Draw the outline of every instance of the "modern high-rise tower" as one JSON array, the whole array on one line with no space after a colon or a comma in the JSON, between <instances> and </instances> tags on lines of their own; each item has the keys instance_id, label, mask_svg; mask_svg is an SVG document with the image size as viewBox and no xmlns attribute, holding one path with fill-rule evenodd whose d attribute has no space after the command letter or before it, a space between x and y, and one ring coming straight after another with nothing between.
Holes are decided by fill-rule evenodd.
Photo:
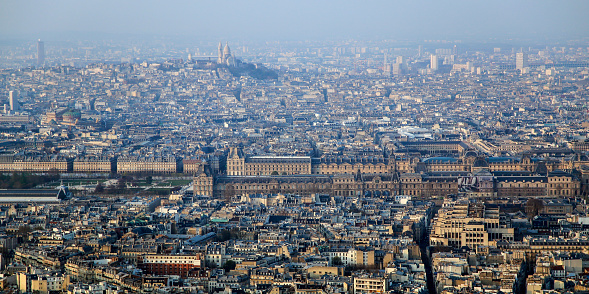
<instances>
[{"instance_id":1,"label":"modern high-rise tower","mask_svg":"<svg viewBox=\"0 0 589 294\"><path fill-rule=\"evenodd\" d=\"M19 105L17 97L18 93L15 91L9 91L9 102L10 110L14 112L19 110Z\"/></svg>"},{"instance_id":2,"label":"modern high-rise tower","mask_svg":"<svg viewBox=\"0 0 589 294\"><path fill-rule=\"evenodd\" d=\"M43 66L45 62L45 57L44 42L39 39L37 43L37 66Z\"/></svg>"},{"instance_id":3,"label":"modern high-rise tower","mask_svg":"<svg viewBox=\"0 0 589 294\"><path fill-rule=\"evenodd\" d=\"M521 52L516 54L516 69L521 70L528 66L527 54L523 52Z\"/></svg>"},{"instance_id":4,"label":"modern high-rise tower","mask_svg":"<svg viewBox=\"0 0 589 294\"><path fill-rule=\"evenodd\" d=\"M430 60L430 67L432 71L438 70L439 64L438 58L437 55L431 55Z\"/></svg>"}]
</instances>

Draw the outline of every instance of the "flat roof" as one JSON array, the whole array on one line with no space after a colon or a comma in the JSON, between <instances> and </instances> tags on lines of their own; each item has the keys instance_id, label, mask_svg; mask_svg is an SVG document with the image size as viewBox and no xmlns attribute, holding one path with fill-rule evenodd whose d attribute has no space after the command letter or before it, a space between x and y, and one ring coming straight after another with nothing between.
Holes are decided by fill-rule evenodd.
<instances>
[{"instance_id":1,"label":"flat roof","mask_svg":"<svg viewBox=\"0 0 589 294\"><path fill-rule=\"evenodd\" d=\"M0 189L0 197L4 197L11 196L20 197L30 195L39 195L56 196L59 191L58 189Z\"/></svg>"},{"instance_id":2,"label":"flat roof","mask_svg":"<svg viewBox=\"0 0 589 294\"><path fill-rule=\"evenodd\" d=\"M0 199L0 203L45 203L58 202L60 201L55 194L53 197L27 197L23 196L19 197L9 196L1 196Z\"/></svg>"}]
</instances>

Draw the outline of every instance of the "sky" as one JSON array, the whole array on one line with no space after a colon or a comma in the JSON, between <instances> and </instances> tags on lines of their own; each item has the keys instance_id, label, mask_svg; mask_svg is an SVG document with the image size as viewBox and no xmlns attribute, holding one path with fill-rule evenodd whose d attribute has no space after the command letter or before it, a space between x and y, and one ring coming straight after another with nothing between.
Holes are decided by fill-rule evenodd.
<instances>
[{"instance_id":1,"label":"sky","mask_svg":"<svg viewBox=\"0 0 589 294\"><path fill-rule=\"evenodd\" d=\"M203 0L186 1L182 0L159 1L145 0L25 0L0 0L0 38L42 38L48 36L118 36L135 35L174 36L209 39L232 39L266 41L279 40L395 39L412 40L481 40L497 38L502 40L517 39L547 40L556 39L572 39L589 37L589 18L585 16L589 9L589 1L585 0L496 0L488 1L466 0L408 0L404 1L386 0L275 0L271 1Z\"/></svg>"}]
</instances>

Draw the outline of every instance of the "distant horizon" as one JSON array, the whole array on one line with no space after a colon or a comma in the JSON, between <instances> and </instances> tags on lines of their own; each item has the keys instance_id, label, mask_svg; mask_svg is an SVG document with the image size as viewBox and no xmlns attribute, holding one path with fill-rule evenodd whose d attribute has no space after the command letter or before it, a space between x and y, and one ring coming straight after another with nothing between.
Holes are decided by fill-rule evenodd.
<instances>
[{"instance_id":1,"label":"distant horizon","mask_svg":"<svg viewBox=\"0 0 589 294\"><path fill-rule=\"evenodd\" d=\"M369 39L353 38L309 39L290 39L286 38L278 39L252 40L251 39L209 36L200 38L187 35L161 35L142 33L120 33L116 34L106 33L50 33L46 32L39 34L28 34L16 36L0 36L0 46L12 43L26 43L35 44L39 39L49 45L63 43L78 43L78 45L88 45L94 42L112 42L116 45L122 45L126 43L150 43L161 44L164 40L166 46L172 47L190 45L197 45L215 46L220 42L229 42L230 46L239 45L277 45L281 44L296 45L336 45L340 46L350 42L349 46L387 45L392 47L397 46L415 46L422 45L427 47L431 46L438 48L450 47L454 45L469 47L505 46L518 47L540 47L552 45L589 47L589 37L581 38L560 38L540 40L525 38L499 38L477 39L396 39L377 37Z\"/></svg>"},{"instance_id":2,"label":"distant horizon","mask_svg":"<svg viewBox=\"0 0 589 294\"><path fill-rule=\"evenodd\" d=\"M295 41L396 40L403 42L423 42L427 40L460 40L464 42L485 42L490 40L541 43L559 42L571 40L589 41L589 19L583 15L589 10L589 1L574 0L566 1L504 1L481 2L464 0L438 1L412 1L408 3L395 1L378 0L367 2L329 0L317 2L306 0L292 2L266 1L245 2L224 0L218 1L175 1L171 4L152 1L84 1L58 0L49 2L40 0L26 1L5 0L0 11L0 41L10 41L35 40L39 39L59 41L94 40L137 38L177 38L192 42L196 41L233 40L238 42Z\"/></svg>"}]
</instances>

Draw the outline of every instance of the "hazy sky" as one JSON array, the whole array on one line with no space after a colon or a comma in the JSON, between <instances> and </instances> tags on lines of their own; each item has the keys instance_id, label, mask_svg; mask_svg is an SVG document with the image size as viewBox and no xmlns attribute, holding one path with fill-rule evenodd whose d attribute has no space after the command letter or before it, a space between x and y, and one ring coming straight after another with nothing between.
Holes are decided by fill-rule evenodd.
<instances>
[{"instance_id":1,"label":"hazy sky","mask_svg":"<svg viewBox=\"0 0 589 294\"><path fill-rule=\"evenodd\" d=\"M589 36L589 0L559 0L555 1L535 0L491 0L487 1L467 0L398 1L388 0L365 0L361 1L335 0L283 0L261 1L195 0L191 1L111 0L92 1L88 0L0 0L0 38L43 37L49 34L82 35L89 33L114 34L145 34L191 36L195 38L273 40L339 39L350 38L373 39L408 39L413 40L436 39L459 39L464 40L498 38L502 39L517 38L535 39L574 38Z\"/></svg>"}]
</instances>

